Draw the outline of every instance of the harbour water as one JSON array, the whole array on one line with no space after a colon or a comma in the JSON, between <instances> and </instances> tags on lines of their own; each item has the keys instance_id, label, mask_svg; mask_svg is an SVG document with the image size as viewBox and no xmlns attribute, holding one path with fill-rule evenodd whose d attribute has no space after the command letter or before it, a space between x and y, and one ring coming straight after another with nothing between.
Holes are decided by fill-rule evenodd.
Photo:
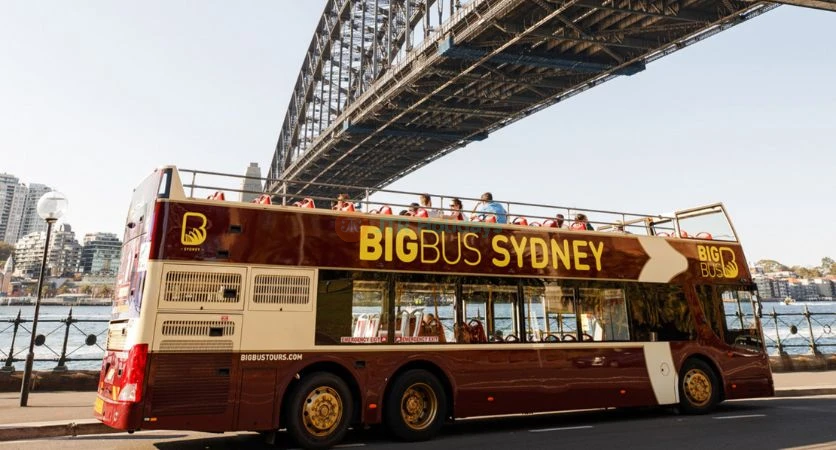
<instances>
[{"instance_id":1,"label":"harbour water","mask_svg":"<svg viewBox=\"0 0 836 450\"><path fill-rule=\"evenodd\" d=\"M54 369L61 354L65 333L68 338L66 354L71 359L92 359L89 361L70 361L67 365L69 369L90 370L99 369L99 360L104 352L107 324L111 311L110 306L77 306L72 308L72 317L81 321L70 324L69 331L65 321L72 307L66 306L41 305L39 317L38 332L46 337L44 345L35 347L35 359L50 359L50 361L36 361L35 370L49 370ZM818 351L825 354L836 354L836 302L810 302L785 305L781 303L764 303L762 314L762 321L766 343L770 354L778 354L778 341L787 354L810 354L812 339ZM0 306L0 368L6 363L12 343L14 320L19 311L21 318L31 321L35 306ZM13 358L24 359L28 350L31 322L21 323L14 344ZM437 308L446 328L451 328L453 314L452 307L448 305ZM735 304L725 304L728 321L737 320ZM22 370L24 362L16 362L13 366L18 370ZM809 312L809 319L805 314L805 310ZM469 311L470 315L479 313ZM502 315L498 310L497 317ZM428 311L433 307L426 307Z\"/></svg>"}]
</instances>

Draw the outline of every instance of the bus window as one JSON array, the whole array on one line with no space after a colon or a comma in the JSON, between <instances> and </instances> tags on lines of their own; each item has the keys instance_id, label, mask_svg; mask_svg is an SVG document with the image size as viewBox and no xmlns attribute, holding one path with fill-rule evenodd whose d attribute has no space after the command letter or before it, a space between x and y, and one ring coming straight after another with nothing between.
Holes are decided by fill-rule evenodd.
<instances>
[{"instance_id":1,"label":"bus window","mask_svg":"<svg viewBox=\"0 0 836 450\"><path fill-rule=\"evenodd\" d=\"M544 291L544 313L546 329L543 341L548 342L573 341L577 341L577 321L575 305L575 289L561 286L555 282L545 282Z\"/></svg>"},{"instance_id":2,"label":"bus window","mask_svg":"<svg viewBox=\"0 0 836 450\"><path fill-rule=\"evenodd\" d=\"M516 286L493 286L489 293L490 316L492 320L488 323L489 333L489 341L492 336L494 342L520 342L520 336L521 326L518 316L518 291Z\"/></svg>"},{"instance_id":3,"label":"bus window","mask_svg":"<svg viewBox=\"0 0 836 450\"><path fill-rule=\"evenodd\" d=\"M553 332L550 326L546 306L545 289L541 286L528 286L524 288L524 316L525 326L527 333L527 340L530 342L556 342L560 340L558 335Z\"/></svg>"},{"instance_id":4,"label":"bus window","mask_svg":"<svg viewBox=\"0 0 836 450\"><path fill-rule=\"evenodd\" d=\"M342 271L320 270L319 277L317 300L316 333L315 342L319 345L385 343L387 336L387 325L388 283L384 280L366 280L356 279L367 274Z\"/></svg>"},{"instance_id":5,"label":"bus window","mask_svg":"<svg viewBox=\"0 0 836 450\"><path fill-rule=\"evenodd\" d=\"M623 289L579 288L579 294L580 320L583 339L598 341L629 341L629 328L627 318L626 302Z\"/></svg>"},{"instance_id":6,"label":"bus window","mask_svg":"<svg viewBox=\"0 0 836 450\"><path fill-rule=\"evenodd\" d=\"M725 310L723 317L725 317L725 340L727 344L732 345L750 350L759 351L763 350L763 341L760 334L760 327L755 311L755 300L749 291L741 290L737 287L720 286L716 288Z\"/></svg>"},{"instance_id":7,"label":"bus window","mask_svg":"<svg viewBox=\"0 0 836 450\"><path fill-rule=\"evenodd\" d=\"M462 287L463 296L462 303L464 307L464 323L459 327L465 329L465 342L519 342L522 328L518 312L518 293L516 284L511 285L465 284Z\"/></svg>"},{"instance_id":8,"label":"bus window","mask_svg":"<svg viewBox=\"0 0 836 450\"><path fill-rule=\"evenodd\" d=\"M629 304L633 340L642 341L681 341L693 339L696 335L696 329L692 319L691 312L682 289L678 286L647 283L625 283L625 290Z\"/></svg>"},{"instance_id":9,"label":"bus window","mask_svg":"<svg viewBox=\"0 0 836 450\"><path fill-rule=\"evenodd\" d=\"M487 327L487 319L489 298L491 294L490 286L463 285L462 290L463 323L457 325L456 341L460 343L483 343L488 342Z\"/></svg>"},{"instance_id":10,"label":"bus window","mask_svg":"<svg viewBox=\"0 0 836 450\"><path fill-rule=\"evenodd\" d=\"M453 306L455 302L455 285L429 282L424 283L410 282L397 282L395 289L396 296L395 309L395 343L441 343L453 341L453 324L455 320L453 312Z\"/></svg>"},{"instance_id":11,"label":"bus window","mask_svg":"<svg viewBox=\"0 0 836 450\"><path fill-rule=\"evenodd\" d=\"M725 320L722 302L715 298L713 286L707 285L698 285L696 288L698 298L707 324L719 339L725 341Z\"/></svg>"}]
</instances>

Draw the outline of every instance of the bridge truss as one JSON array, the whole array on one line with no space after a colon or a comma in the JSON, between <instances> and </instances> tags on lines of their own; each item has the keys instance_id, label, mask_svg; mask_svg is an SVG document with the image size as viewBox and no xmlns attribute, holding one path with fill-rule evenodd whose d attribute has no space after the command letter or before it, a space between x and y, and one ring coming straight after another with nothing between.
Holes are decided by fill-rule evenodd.
<instances>
[{"instance_id":1,"label":"bridge truss","mask_svg":"<svg viewBox=\"0 0 836 450\"><path fill-rule=\"evenodd\" d=\"M298 75L268 174L267 191L329 196L337 195L323 186L288 187L277 180L286 179L380 188L432 161L513 122L609 80L638 73L651 62L777 7L772 3L725 0L328 0Z\"/></svg>"}]
</instances>

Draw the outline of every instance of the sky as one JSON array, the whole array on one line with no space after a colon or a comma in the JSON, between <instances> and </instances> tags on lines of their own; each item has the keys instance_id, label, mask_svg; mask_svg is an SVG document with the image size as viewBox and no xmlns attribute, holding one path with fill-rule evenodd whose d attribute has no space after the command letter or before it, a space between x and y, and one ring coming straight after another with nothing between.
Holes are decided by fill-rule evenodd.
<instances>
[{"instance_id":1,"label":"sky","mask_svg":"<svg viewBox=\"0 0 836 450\"><path fill-rule=\"evenodd\" d=\"M825 256L836 257L836 139L836 63L831 44L836 41L836 13L784 6L655 62L638 75L620 77L502 129L411 174L390 186L395 189L475 197L488 190L498 199L617 211L661 213L720 201L727 206L749 260L774 259L788 265L818 265ZM112 232L121 235L133 188L156 167L165 165L242 174L251 161L268 168L294 84L325 2L309 0L227 2L153 0L141 2L0 0L0 172L15 174L22 182L47 184L68 196L70 208L62 221L71 224L79 240L86 232Z\"/></svg>"}]
</instances>

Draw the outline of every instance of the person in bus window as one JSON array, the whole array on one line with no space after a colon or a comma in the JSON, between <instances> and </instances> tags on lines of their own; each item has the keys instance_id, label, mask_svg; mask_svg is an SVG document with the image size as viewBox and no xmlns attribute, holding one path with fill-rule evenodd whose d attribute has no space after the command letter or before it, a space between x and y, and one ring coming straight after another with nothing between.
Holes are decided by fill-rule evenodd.
<instances>
[{"instance_id":1,"label":"person in bus window","mask_svg":"<svg viewBox=\"0 0 836 450\"><path fill-rule=\"evenodd\" d=\"M461 200L458 198L453 198L449 206L451 210L450 214L445 217L452 220L458 220L462 221L466 220L466 218L462 211L463 206Z\"/></svg>"},{"instance_id":2,"label":"person in bus window","mask_svg":"<svg viewBox=\"0 0 836 450\"><path fill-rule=\"evenodd\" d=\"M426 193L419 194L419 202L421 207L426 211L429 218L441 218L443 214L440 210L432 208L431 199L430 195Z\"/></svg>"},{"instance_id":3,"label":"person in bus window","mask_svg":"<svg viewBox=\"0 0 836 450\"><path fill-rule=\"evenodd\" d=\"M480 201L474 208L473 213L471 216L471 220L479 220L484 221L489 216L494 216L497 223L503 224L507 224L507 213L503 206L499 203L494 201L490 192L486 192L481 195Z\"/></svg>"},{"instance_id":4,"label":"person in bus window","mask_svg":"<svg viewBox=\"0 0 836 450\"><path fill-rule=\"evenodd\" d=\"M586 230L593 231L594 229L590 223L589 223L586 215L579 212L576 216L574 221L570 228L573 230Z\"/></svg>"},{"instance_id":5,"label":"person in bus window","mask_svg":"<svg viewBox=\"0 0 836 450\"><path fill-rule=\"evenodd\" d=\"M557 213L559 214L556 214L555 222L557 226L557 228L561 228L565 229L569 227L568 226L565 222L565 218L563 214Z\"/></svg>"}]
</instances>

